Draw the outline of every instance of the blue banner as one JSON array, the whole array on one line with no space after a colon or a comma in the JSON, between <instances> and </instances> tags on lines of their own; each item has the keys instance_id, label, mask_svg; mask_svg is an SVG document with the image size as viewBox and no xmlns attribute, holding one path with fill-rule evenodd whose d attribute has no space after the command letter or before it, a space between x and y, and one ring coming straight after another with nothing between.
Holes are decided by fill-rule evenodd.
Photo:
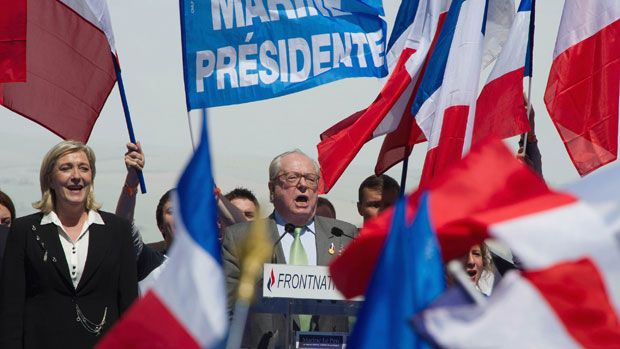
<instances>
[{"instance_id":1,"label":"blue banner","mask_svg":"<svg viewBox=\"0 0 620 349\"><path fill-rule=\"evenodd\" d=\"M385 40L386 24L379 16L384 13L380 0L344 0L342 6L339 0L180 0L185 89L188 110L243 103L286 95L340 79L351 77L384 77L387 73L385 62Z\"/></svg>"}]
</instances>

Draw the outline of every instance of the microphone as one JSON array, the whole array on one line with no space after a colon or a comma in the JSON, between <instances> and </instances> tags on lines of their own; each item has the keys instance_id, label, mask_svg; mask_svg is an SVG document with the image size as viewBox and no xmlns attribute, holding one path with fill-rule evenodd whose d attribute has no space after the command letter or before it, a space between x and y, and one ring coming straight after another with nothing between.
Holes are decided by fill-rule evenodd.
<instances>
[{"instance_id":1,"label":"microphone","mask_svg":"<svg viewBox=\"0 0 620 349\"><path fill-rule=\"evenodd\" d=\"M344 236L351 239L354 239L354 237L350 235L344 233L343 230L337 227L333 227L331 230L331 234L337 237L341 237Z\"/></svg>"},{"instance_id":2,"label":"microphone","mask_svg":"<svg viewBox=\"0 0 620 349\"><path fill-rule=\"evenodd\" d=\"M280 242L287 234L295 232L294 231L295 227L293 224L287 223L284 228L284 233L279 236L279 237L273 245L273 251L271 261L271 263L276 263L276 248L277 246Z\"/></svg>"}]
</instances>

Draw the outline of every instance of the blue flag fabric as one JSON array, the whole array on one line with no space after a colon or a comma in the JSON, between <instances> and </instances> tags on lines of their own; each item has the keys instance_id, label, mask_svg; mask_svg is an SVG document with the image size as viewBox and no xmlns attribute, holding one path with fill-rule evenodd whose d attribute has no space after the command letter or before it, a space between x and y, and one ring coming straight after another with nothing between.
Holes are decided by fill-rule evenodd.
<instances>
[{"instance_id":1,"label":"blue flag fabric","mask_svg":"<svg viewBox=\"0 0 620 349\"><path fill-rule=\"evenodd\" d=\"M401 198L395 208L391 230L373 275L363 304L348 344L349 348L431 348L427 343L416 335L411 323L413 315L428 306L445 288L444 274L439 246L429 217L428 206L428 194L423 194L417 215L411 226L407 226L405 216L406 200Z\"/></svg>"},{"instance_id":2,"label":"blue flag fabric","mask_svg":"<svg viewBox=\"0 0 620 349\"><path fill-rule=\"evenodd\" d=\"M385 43L386 23L378 16L384 13L380 0L306 1L287 0L281 1L249 0L180 0L181 24L185 89L187 110L243 103L286 95L340 79L351 77L382 77L388 74L385 59Z\"/></svg>"},{"instance_id":3,"label":"blue flag fabric","mask_svg":"<svg viewBox=\"0 0 620 349\"><path fill-rule=\"evenodd\" d=\"M217 209L214 191L215 186L211 168L211 161L206 116L203 112L203 122L200 142L178 183L176 192L179 203L180 215L183 223L189 235L197 244L211 255L218 263L222 265L220 246L218 239L217 214Z\"/></svg>"}]
</instances>

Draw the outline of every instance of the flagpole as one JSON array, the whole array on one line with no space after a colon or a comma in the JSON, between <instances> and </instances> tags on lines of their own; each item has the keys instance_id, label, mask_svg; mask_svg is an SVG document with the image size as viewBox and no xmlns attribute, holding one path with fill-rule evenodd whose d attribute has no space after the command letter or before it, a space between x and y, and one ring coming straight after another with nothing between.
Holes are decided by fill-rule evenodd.
<instances>
[{"instance_id":1,"label":"flagpole","mask_svg":"<svg viewBox=\"0 0 620 349\"><path fill-rule=\"evenodd\" d=\"M130 142L135 144L136 140L133 128L129 109L126 96L119 63L116 56L112 52L112 58L114 65L117 80L123 109L127 128L129 134ZM135 169L138 176L141 192L143 195L147 192L143 174L144 173L140 170Z\"/></svg>"},{"instance_id":2,"label":"flagpole","mask_svg":"<svg viewBox=\"0 0 620 349\"><path fill-rule=\"evenodd\" d=\"M409 157L407 156L403 161L402 172L401 176L400 191L400 196L404 196L406 183L406 179L408 170L408 161Z\"/></svg>"},{"instance_id":3,"label":"flagpole","mask_svg":"<svg viewBox=\"0 0 620 349\"><path fill-rule=\"evenodd\" d=\"M528 77L527 107L527 112L526 116L529 123L530 119L530 115L532 107L531 102L532 79L533 73L533 54L534 42L535 20L535 16L536 0L532 0L528 37L528 48L526 58L526 73ZM525 132L523 139L523 155L525 156L527 148L527 142L528 132Z\"/></svg>"},{"instance_id":4,"label":"flagpole","mask_svg":"<svg viewBox=\"0 0 620 349\"><path fill-rule=\"evenodd\" d=\"M195 142L194 139L193 132L190 115L190 111L187 112L188 128L189 126L190 139L192 146L193 151L195 152L196 148ZM206 122L206 109L203 109L203 116L205 121L203 122Z\"/></svg>"},{"instance_id":5,"label":"flagpole","mask_svg":"<svg viewBox=\"0 0 620 349\"><path fill-rule=\"evenodd\" d=\"M531 100L532 78L531 77L532 76L528 77L528 82L527 103L527 114L526 114L528 121L529 122L531 110L532 109ZM527 140L529 131L524 133L523 142L523 155L525 156L527 148Z\"/></svg>"}]
</instances>

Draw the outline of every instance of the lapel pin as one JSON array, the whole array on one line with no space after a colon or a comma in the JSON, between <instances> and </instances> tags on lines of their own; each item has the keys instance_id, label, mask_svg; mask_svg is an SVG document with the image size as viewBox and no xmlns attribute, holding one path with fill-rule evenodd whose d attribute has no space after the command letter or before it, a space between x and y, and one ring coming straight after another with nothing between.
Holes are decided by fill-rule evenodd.
<instances>
[{"instance_id":1,"label":"lapel pin","mask_svg":"<svg viewBox=\"0 0 620 349\"><path fill-rule=\"evenodd\" d=\"M33 224L31 229L34 231L36 231L36 229L35 224L34 226Z\"/></svg>"},{"instance_id":2,"label":"lapel pin","mask_svg":"<svg viewBox=\"0 0 620 349\"><path fill-rule=\"evenodd\" d=\"M335 247L334 243L330 243L330 245L328 251L329 254L332 255L335 253Z\"/></svg>"},{"instance_id":3,"label":"lapel pin","mask_svg":"<svg viewBox=\"0 0 620 349\"><path fill-rule=\"evenodd\" d=\"M52 262L56 263L56 261L57 261L55 257L50 258L52 259Z\"/></svg>"},{"instance_id":4,"label":"lapel pin","mask_svg":"<svg viewBox=\"0 0 620 349\"><path fill-rule=\"evenodd\" d=\"M47 251L45 251L44 254L43 258L43 262L46 262L48 258Z\"/></svg>"}]
</instances>

